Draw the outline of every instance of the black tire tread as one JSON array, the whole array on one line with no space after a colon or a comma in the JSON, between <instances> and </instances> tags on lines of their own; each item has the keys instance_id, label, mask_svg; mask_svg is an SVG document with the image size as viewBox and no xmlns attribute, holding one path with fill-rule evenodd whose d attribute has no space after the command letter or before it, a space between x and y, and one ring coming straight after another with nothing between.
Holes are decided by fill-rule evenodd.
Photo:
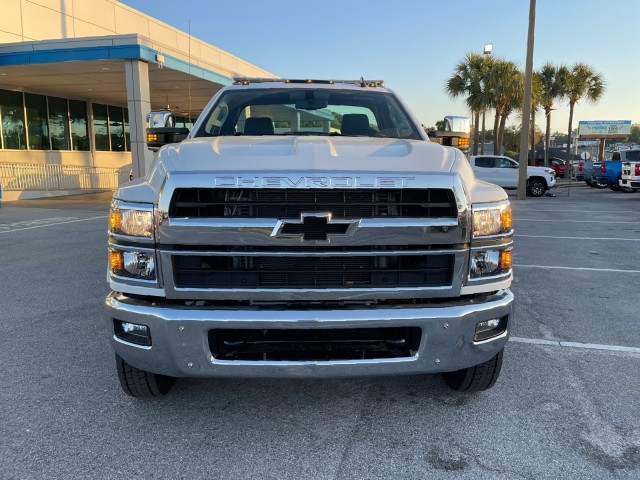
<instances>
[{"instance_id":1,"label":"black tire tread","mask_svg":"<svg viewBox=\"0 0 640 480\"><path fill-rule=\"evenodd\" d=\"M481 364L453 372L446 372L442 374L446 384L452 389L461 392L471 393L483 391L493 387L497 380L501 370L503 358L503 350L500 350L496 356Z\"/></svg>"},{"instance_id":2,"label":"black tire tread","mask_svg":"<svg viewBox=\"0 0 640 480\"><path fill-rule=\"evenodd\" d=\"M547 184L545 179L540 177L533 177L531 178L530 178L527 184L527 192L529 196L535 197L539 197L543 196L545 191L549 188ZM534 194L531 187L534 182L537 183L541 183L543 188L543 192L539 195L534 195Z\"/></svg>"},{"instance_id":3,"label":"black tire tread","mask_svg":"<svg viewBox=\"0 0 640 480\"><path fill-rule=\"evenodd\" d=\"M130 365L116 354L116 364L119 381L124 392L128 395L137 398L152 398L164 396L170 389L175 379L174 378L145 371L137 368Z\"/></svg>"}]
</instances>

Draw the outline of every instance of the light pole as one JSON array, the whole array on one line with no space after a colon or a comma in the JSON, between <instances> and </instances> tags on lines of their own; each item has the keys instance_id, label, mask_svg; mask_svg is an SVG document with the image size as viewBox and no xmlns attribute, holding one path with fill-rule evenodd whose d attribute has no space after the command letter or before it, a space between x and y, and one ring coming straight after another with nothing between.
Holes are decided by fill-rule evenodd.
<instances>
[{"instance_id":1,"label":"light pole","mask_svg":"<svg viewBox=\"0 0 640 480\"><path fill-rule=\"evenodd\" d=\"M482 132L481 154L484 155L485 151L483 150L485 149L486 137L485 118L486 112L486 106L482 113ZM486 56L490 56L492 53L493 47L492 43L485 43L483 53ZM494 136L495 138L495 131Z\"/></svg>"},{"instance_id":2,"label":"light pole","mask_svg":"<svg viewBox=\"0 0 640 480\"><path fill-rule=\"evenodd\" d=\"M535 20L536 0L530 0L526 63L525 66L525 79L523 109L522 117L523 119L520 140L520 158L517 193L517 200L523 200L526 198L527 179L529 128L529 122L531 110L531 95L533 70L532 66L533 62Z\"/></svg>"}]
</instances>

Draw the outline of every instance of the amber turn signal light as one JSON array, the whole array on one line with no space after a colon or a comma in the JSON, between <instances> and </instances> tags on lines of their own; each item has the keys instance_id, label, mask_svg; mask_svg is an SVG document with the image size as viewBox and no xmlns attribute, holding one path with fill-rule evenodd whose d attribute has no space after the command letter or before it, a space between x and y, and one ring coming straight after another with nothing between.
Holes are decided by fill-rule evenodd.
<instances>
[{"instance_id":1,"label":"amber turn signal light","mask_svg":"<svg viewBox=\"0 0 640 480\"><path fill-rule=\"evenodd\" d=\"M122 219L122 215L120 212L116 212L112 211L109 216L109 227L111 231L118 231L121 229Z\"/></svg>"},{"instance_id":2,"label":"amber turn signal light","mask_svg":"<svg viewBox=\"0 0 640 480\"><path fill-rule=\"evenodd\" d=\"M111 271L114 272L120 272L123 268L123 256L121 252L115 251L110 251L109 256Z\"/></svg>"},{"instance_id":3,"label":"amber turn signal light","mask_svg":"<svg viewBox=\"0 0 640 480\"><path fill-rule=\"evenodd\" d=\"M512 228L512 212L510 207L504 209L501 213L501 223L503 230L506 230Z\"/></svg>"},{"instance_id":4,"label":"amber turn signal light","mask_svg":"<svg viewBox=\"0 0 640 480\"><path fill-rule=\"evenodd\" d=\"M507 251L502 251L500 257L500 268L503 269L507 269L511 268L512 262L512 251L510 250L505 250Z\"/></svg>"}]
</instances>

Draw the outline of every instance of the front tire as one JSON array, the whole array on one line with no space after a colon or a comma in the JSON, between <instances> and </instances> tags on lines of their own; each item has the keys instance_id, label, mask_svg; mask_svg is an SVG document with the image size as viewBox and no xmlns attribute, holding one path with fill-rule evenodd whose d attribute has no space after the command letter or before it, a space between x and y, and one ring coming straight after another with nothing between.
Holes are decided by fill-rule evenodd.
<instances>
[{"instance_id":1,"label":"front tire","mask_svg":"<svg viewBox=\"0 0 640 480\"><path fill-rule=\"evenodd\" d=\"M619 190L624 193L635 193L638 189L625 186L619 186Z\"/></svg>"},{"instance_id":2,"label":"front tire","mask_svg":"<svg viewBox=\"0 0 640 480\"><path fill-rule=\"evenodd\" d=\"M502 348L496 356L486 362L467 368L452 372L444 372L442 375L445 382L449 388L456 391L470 393L478 392L486 390L492 387L496 383L501 371L504 350Z\"/></svg>"},{"instance_id":3,"label":"front tire","mask_svg":"<svg viewBox=\"0 0 640 480\"><path fill-rule=\"evenodd\" d=\"M540 197L545 194L546 189L546 185L543 180L538 178L534 178L529 181L528 188L529 195L533 197Z\"/></svg>"},{"instance_id":4,"label":"front tire","mask_svg":"<svg viewBox=\"0 0 640 480\"><path fill-rule=\"evenodd\" d=\"M130 365L116 354L116 367L120 383L123 391L128 395L137 398L151 398L164 396L169 392L176 378L144 371Z\"/></svg>"}]
</instances>

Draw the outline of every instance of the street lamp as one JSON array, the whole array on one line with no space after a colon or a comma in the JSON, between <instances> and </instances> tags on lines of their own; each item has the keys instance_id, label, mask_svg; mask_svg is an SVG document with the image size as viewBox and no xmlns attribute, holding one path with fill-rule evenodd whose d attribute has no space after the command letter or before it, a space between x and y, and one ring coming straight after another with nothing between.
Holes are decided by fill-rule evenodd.
<instances>
[{"instance_id":1,"label":"street lamp","mask_svg":"<svg viewBox=\"0 0 640 480\"><path fill-rule=\"evenodd\" d=\"M484 45L484 53L485 55L489 55L493 53L492 52L493 47L492 43L488 43Z\"/></svg>"}]
</instances>

